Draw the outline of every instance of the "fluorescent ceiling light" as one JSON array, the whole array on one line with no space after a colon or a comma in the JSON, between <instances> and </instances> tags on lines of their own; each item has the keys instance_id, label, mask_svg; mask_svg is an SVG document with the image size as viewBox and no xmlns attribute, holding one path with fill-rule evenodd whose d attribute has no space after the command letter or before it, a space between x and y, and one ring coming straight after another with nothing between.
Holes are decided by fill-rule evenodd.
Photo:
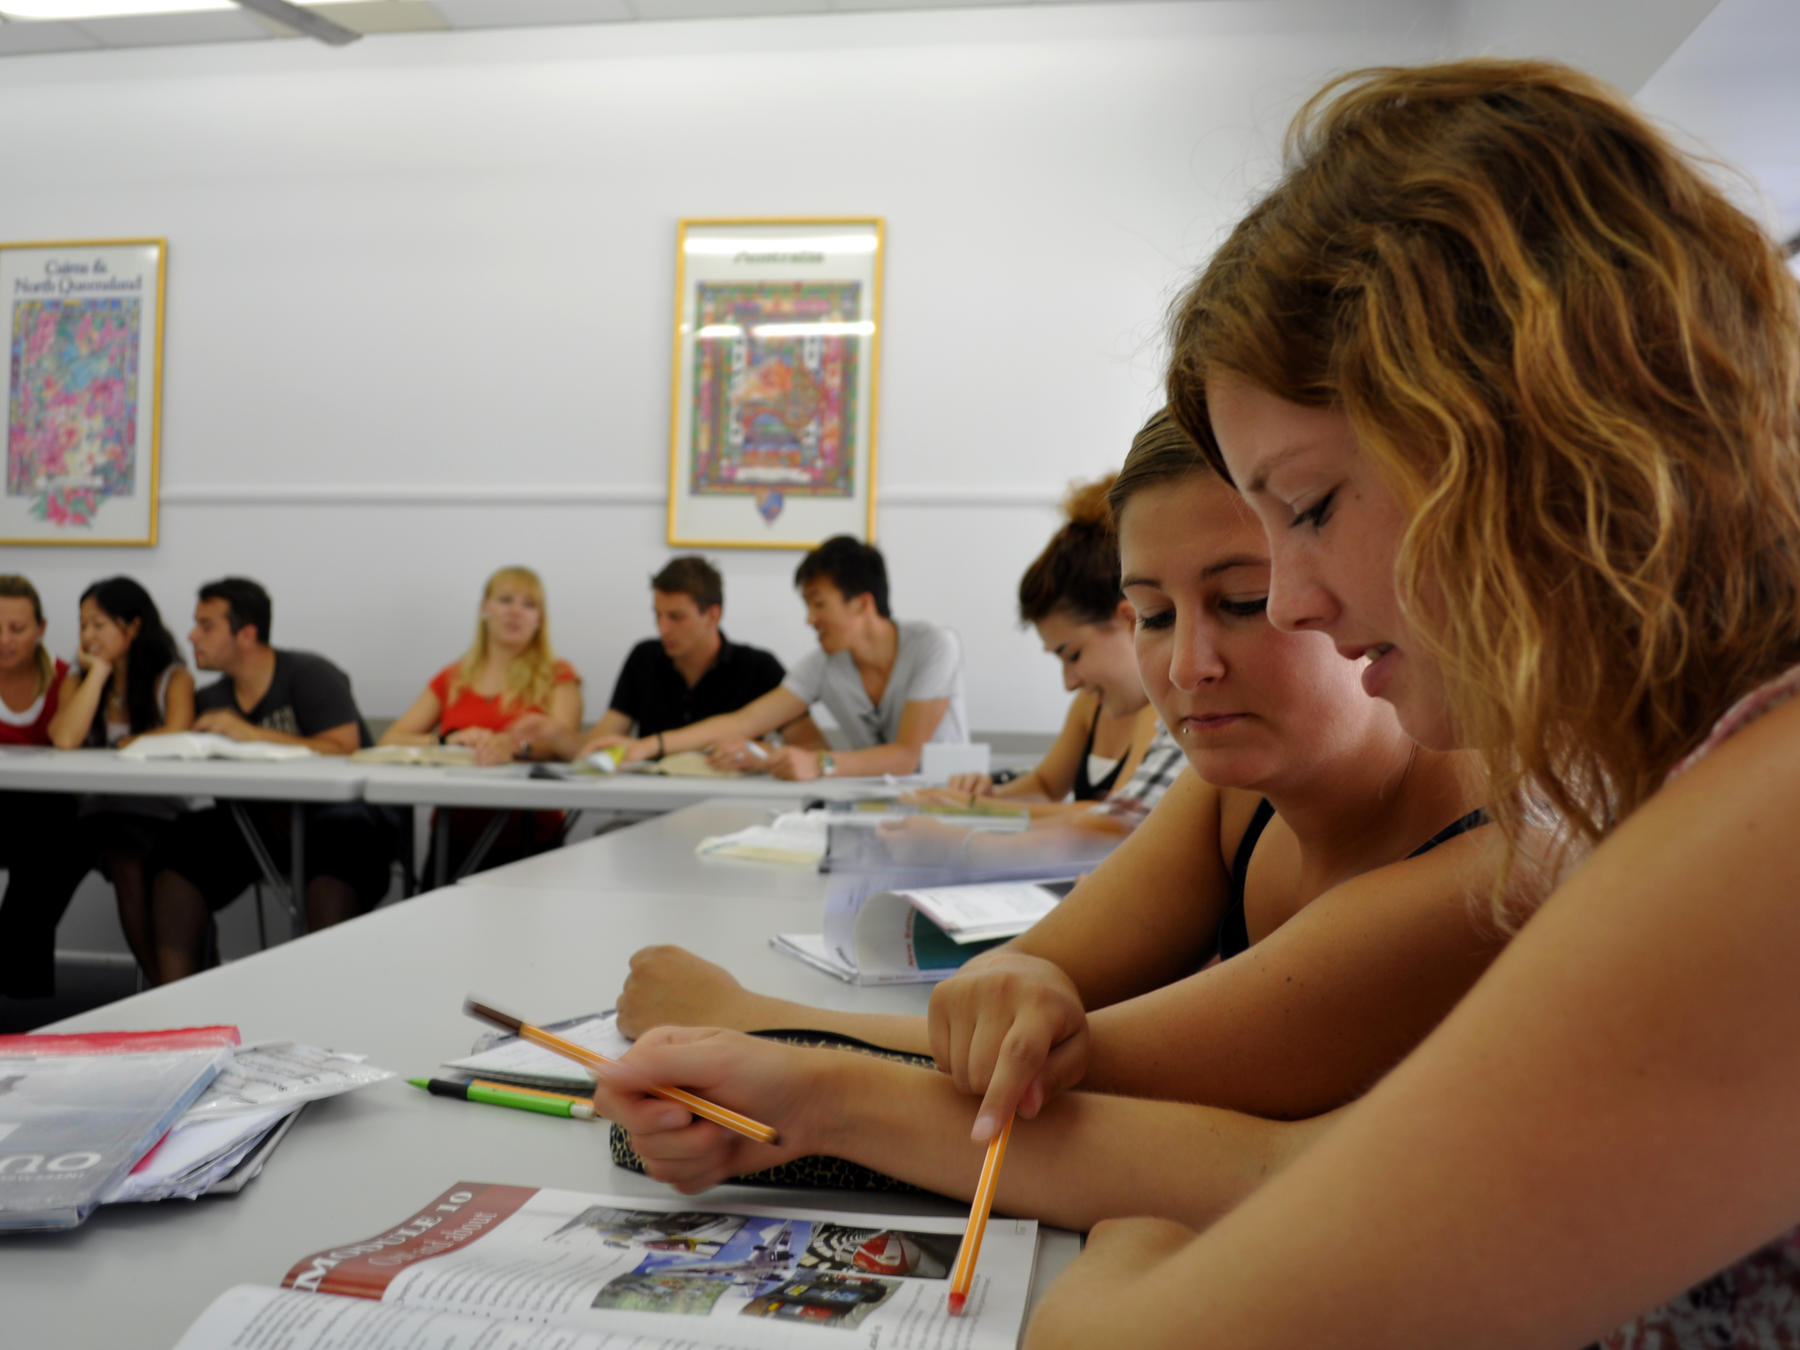
<instances>
[{"instance_id":1,"label":"fluorescent ceiling light","mask_svg":"<svg viewBox=\"0 0 1800 1350\"><path fill-rule=\"evenodd\" d=\"M237 9L236 0L0 0L0 13L9 18L31 20L73 20L168 13Z\"/></svg>"}]
</instances>

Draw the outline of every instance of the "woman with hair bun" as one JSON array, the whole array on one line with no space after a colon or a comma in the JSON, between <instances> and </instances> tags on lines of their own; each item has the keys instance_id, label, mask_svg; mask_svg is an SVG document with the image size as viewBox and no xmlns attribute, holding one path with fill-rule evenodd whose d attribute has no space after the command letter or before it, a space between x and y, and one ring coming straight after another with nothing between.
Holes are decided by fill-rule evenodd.
<instances>
[{"instance_id":1,"label":"woman with hair bun","mask_svg":"<svg viewBox=\"0 0 1800 1350\"><path fill-rule=\"evenodd\" d=\"M1036 767L1001 785L985 774L953 776L945 789L928 789L916 795L922 800L968 802L980 796L1029 802L1034 817L1052 817L1084 809L1131 783L1161 726L1136 668L1133 613L1119 588L1118 541L1106 495L1114 480L1112 475L1072 487L1064 502L1065 521L1026 570L1017 589L1020 621L1035 628L1046 652L1059 659L1066 688L1076 694L1056 740Z\"/></svg>"}]
</instances>

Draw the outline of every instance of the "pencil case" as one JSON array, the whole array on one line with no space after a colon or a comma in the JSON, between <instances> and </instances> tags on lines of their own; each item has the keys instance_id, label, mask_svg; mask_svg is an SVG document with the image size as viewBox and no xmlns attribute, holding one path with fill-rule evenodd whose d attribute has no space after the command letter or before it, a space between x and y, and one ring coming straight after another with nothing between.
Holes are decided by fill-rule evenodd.
<instances>
[{"instance_id":1,"label":"pencil case","mask_svg":"<svg viewBox=\"0 0 1800 1350\"><path fill-rule=\"evenodd\" d=\"M929 1194L924 1189L846 1159L823 1155L809 1155L769 1168L731 1178L741 1184L902 1194ZM933 1067L932 1057L887 1049L852 1037L822 1031L799 1029L782 1029L752 1032L754 1036L801 1046L849 1050L911 1065ZM621 1168L641 1174L646 1172L642 1161L631 1146L627 1132L616 1123L611 1126L610 1147L612 1161Z\"/></svg>"}]
</instances>

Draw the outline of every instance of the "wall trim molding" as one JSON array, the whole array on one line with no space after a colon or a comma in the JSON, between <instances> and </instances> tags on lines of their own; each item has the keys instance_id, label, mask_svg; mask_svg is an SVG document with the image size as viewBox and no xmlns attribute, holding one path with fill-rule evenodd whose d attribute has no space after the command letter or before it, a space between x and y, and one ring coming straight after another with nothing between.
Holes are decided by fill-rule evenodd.
<instances>
[{"instance_id":1,"label":"wall trim molding","mask_svg":"<svg viewBox=\"0 0 1800 1350\"><path fill-rule=\"evenodd\" d=\"M665 507L667 488L641 484L501 485L460 484L446 485L324 483L251 485L203 484L164 486L159 495L163 505L213 507L370 506L423 508L492 505L535 507L582 505L609 507ZM921 508L1027 509L1054 508L1061 499L1063 489L1046 485L1025 487L944 485L887 488L880 493L876 507Z\"/></svg>"}]
</instances>

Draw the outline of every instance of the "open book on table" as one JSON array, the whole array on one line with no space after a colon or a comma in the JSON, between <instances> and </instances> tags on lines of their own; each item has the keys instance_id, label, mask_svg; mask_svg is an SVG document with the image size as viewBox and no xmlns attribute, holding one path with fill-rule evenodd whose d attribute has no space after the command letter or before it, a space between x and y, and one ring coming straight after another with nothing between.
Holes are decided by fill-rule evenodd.
<instances>
[{"instance_id":1,"label":"open book on table","mask_svg":"<svg viewBox=\"0 0 1800 1350\"><path fill-rule=\"evenodd\" d=\"M880 879L867 875L839 874L827 896L821 933L783 933L770 940L777 950L842 979L857 984L934 982L948 977L972 956L1030 928L1073 888L1075 880L1005 880L884 888Z\"/></svg>"},{"instance_id":2,"label":"open book on table","mask_svg":"<svg viewBox=\"0 0 1800 1350\"><path fill-rule=\"evenodd\" d=\"M949 1318L946 1292L965 1220L623 1197L462 1181L388 1231L305 1256L288 1271L281 1289L239 1285L218 1298L185 1333L176 1350L218 1350L251 1345L316 1350L354 1345L360 1350L556 1347L560 1350L685 1350L696 1346L754 1350L937 1350L1011 1350L1021 1329L1036 1246L1035 1221L992 1218L963 1317Z\"/></svg>"},{"instance_id":3,"label":"open book on table","mask_svg":"<svg viewBox=\"0 0 1800 1350\"><path fill-rule=\"evenodd\" d=\"M146 760L159 759L202 760L206 759L261 760L265 761L310 758L316 753L307 746L260 741L238 741L217 733L175 732L144 734L117 752L121 758Z\"/></svg>"},{"instance_id":4,"label":"open book on table","mask_svg":"<svg viewBox=\"0 0 1800 1350\"><path fill-rule=\"evenodd\" d=\"M348 757L355 762L382 764L465 767L474 765L474 750L468 745L430 744L426 745L392 745L368 747L356 750Z\"/></svg>"}]
</instances>

